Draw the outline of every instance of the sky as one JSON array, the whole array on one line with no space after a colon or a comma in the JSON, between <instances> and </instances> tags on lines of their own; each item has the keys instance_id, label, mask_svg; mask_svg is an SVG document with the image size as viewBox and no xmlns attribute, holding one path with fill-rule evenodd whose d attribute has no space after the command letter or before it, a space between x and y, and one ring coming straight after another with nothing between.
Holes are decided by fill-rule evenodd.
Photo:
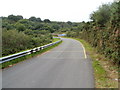
<instances>
[{"instance_id":1,"label":"sky","mask_svg":"<svg viewBox=\"0 0 120 90\"><path fill-rule=\"evenodd\" d=\"M92 12L97 10L100 5L105 4L109 2L113 2L113 0L1 0L0 3L1 3L0 8L1 9L0 12L0 16L7 16L12 14L15 15L21 15L25 18L28 18L32 16L39 17L43 20L46 19L50 19L52 21L61 21L68 22L66 21L77 22L88 21L90 20L89 17Z\"/></svg>"}]
</instances>

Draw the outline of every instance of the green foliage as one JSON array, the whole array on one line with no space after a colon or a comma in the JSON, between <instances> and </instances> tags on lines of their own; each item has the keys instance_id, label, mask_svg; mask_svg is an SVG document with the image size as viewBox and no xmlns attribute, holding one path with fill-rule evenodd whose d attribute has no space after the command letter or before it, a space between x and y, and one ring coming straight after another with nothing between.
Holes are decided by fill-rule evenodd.
<instances>
[{"instance_id":1,"label":"green foliage","mask_svg":"<svg viewBox=\"0 0 120 90\"><path fill-rule=\"evenodd\" d=\"M49 23L52 22L48 19L45 19L44 21L45 23Z\"/></svg>"},{"instance_id":2,"label":"green foliage","mask_svg":"<svg viewBox=\"0 0 120 90\"><path fill-rule=\"evenodd\" d=\"M22 50L24 50L28 48L31 48L30 41L31 43L31 40L29 36L24 34L23 32L19 32L15 30L11 30L7 31L8 30L3 30L2 39L3 42L2 43L3 47L2 45L3 55L3 56L6 55L18 52Z\"/></svg>"},{"instance_id":3,"label":"green foliage","mask_svg":"<svg viewBox=\"0 0 120 90\"><path fill-rule=\"evenodd\" d=\"M14 16L16 15L9 15L8 18L9 20L17 22L18 21L24 18L20 15Z\"/></svg>"},{"instance_id":4,"label":"green foliage","mask_svg":"<svg viewBox=\"0 0 120 90\"><path fill-rule=\"evenodd\" d=\"M33 16L29 18L30 21L37 22L42 22L41 18L37 18Z\"/></svg>"},{"instance_id":5,"label":"green foliage","mask_svg":"<svg viewBox=\"0 0 120 90\"><path fill-rule=\"evenodd\" d=\"M72 37L82 38L83 39L90 43L93 47L97 48L98 52L105 55L108 59L116 64L120 64L120 56L119 52L120 38L119 39L120 35L119 33L120 29L120 2L114 2L111 4L105 4L99 7L99 9L91 14L91 17L92 21L90 22L82 22L77 25L77 30L76 28L72 28L71 31L67 32L67 36Z\"/></svg>"},{"instance_id":6,"label":"green foliage","mask_svg":"<svg viewBox=\"0 0 120 90\"><path fill-rule=\"evenodd\" d=\"M15 28L19 31L24 31L26 29L25 25L20 23L16 23L15 26Z\"/></svg>"},{"instance_id":7,"label":"green foliage","mask_svg":"<svg viewBox=\"0 0 120 90\"><path fill-rule=\"evenodd\" d=\"M3 29L3 36L2 34L3 41L3 45L2 49L3 49L2 55L5 56L7 55L16 53L21 51L24 50L32 48L39 46L44 45L48 43L52 42L52 37L51 32L55 31L54 30L52 27L52 25L48 25L48 24L42 22L40 18L32 17L28 19L23 19L23 17L19 15L15 16L16 15L10 15L7 17L2 17L3 21L2 27Z\"/></svg>"},{"instance_id":8,"label":"green foliage","mask_svg":"<svg viewBox=\"0 0 120 90\"><path fill-rule=\"evenodd\" d=\"M3 45L2 50L3 50L2 54L3 56L19 52L19 51L28 49L44 45L48 43L52 42L52 38L51 34L48 33L50 32L46 33L46 31L42 30L44 31L39 31L27 30L23 32L19 32L16 30L3 30L2 39L3 43L2 43Z\"/></svg>"},{"instance_id":9,"label":"green foliage","mask_svg":"<svg viewBox=\"0 0 120 90\"><path fill-rule=\"evenodd\" d=\"M99 8L95 13L94 11L91 15L91 19L95 22L97 22L95 23L101 26L104 26L106 23L110 18L110 5L108 4L103 4L103 5L99 7Z\"/></svg>"},{"instance_id":10,"label":"green foliage","mask_svg":"<svg viewBox=\"0 0 120 90\"><path fill-rule=\"evenodd\" d=\"M111 13L112 11L111 16L111 23L113 27L115 27L119 28L120 26L120 14L119 16L120 12L120 1L118 2L116 2L111 5Z\"/></svg>"},{"instance_id":11,"label":"green foliage","mask_svg":"<svg viewBox=\"0 0 120 90\"><path fill-rule=\"evenodd\" d=\"M70 25L72 25L72 22L68 21L67 23Z\"/></svg>"},{"instance_id":12,"label":"green foliage","mask_svg":"<svg viewBox=\"0 0 120 90\"><path fill-rule=\"evenodd\" d=\"M52 27L54 30L55 31L59 30L60 28L61 27L57 24L53 24Z\"/></svg>"}]
</instances>

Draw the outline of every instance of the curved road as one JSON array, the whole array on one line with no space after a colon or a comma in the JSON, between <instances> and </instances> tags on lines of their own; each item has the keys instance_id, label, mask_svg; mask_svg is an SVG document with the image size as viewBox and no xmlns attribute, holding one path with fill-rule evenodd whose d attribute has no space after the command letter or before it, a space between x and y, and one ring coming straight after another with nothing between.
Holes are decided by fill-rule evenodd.
<instances>
[{"instance_id":1,"label":"curved road","mask_svg":"<svg viewBox=\"0 0 120 90\"><path fill-rule=\"evenodd\" d=\"M71 39L67 39L63 38L63 43L51 50L47 52L30 59L24 61L17 64L12 67L7 68L3 70L2 74L3 84L3 88L94 88L94 80L92 67L91 62L89 59L85 59L84 51L82 46L79 41Z\"/></svg>"}]
</instances>

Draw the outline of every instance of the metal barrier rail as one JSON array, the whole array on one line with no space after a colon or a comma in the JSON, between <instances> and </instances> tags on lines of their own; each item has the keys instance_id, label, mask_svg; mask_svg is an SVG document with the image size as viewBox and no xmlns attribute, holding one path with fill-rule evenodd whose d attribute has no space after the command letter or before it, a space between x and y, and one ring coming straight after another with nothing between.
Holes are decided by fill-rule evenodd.
<instances>
[{"instance_id":1,"label":"metal barrier rail","mask_svg":"<svg viewBox=\"0 0 120 90\"><path fill-rule=\"evenodd\" d=\"M7 62L20 57L28 55L41 50L48 47L58 43L62 40L60 40L52 43L50 43L49 44L42 46L38 47L28 50L21 52L11 55L0 58L0 64L5 63L3 62Z\"/></svg>"}]
</instances>

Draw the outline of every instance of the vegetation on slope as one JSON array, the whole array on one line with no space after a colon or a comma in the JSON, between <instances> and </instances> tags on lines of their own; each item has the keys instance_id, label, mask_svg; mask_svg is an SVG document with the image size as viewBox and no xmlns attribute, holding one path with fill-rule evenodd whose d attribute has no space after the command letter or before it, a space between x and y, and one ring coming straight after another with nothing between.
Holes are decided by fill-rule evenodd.
<instances>
[{"instance_id":1,"label":"vegetation on slope","mask_svg":"<svg viewBox=\"0 0 120 90\"><path fill-rule=\"evenodd\" d=\"M30 19L24 19L23 16L19 15L15 16L16 15L10 15L7 17L2 17L2 56L7 56L5 55L13 54L19 52L23 50L30 49L35 47L44 45L53 41L53 38L52 33L58 32L56 33L62 33L67 30L67 29L71 27L69 24L69 21L68 23L66 22L55 22L51 21L48 19L43 20L43 22L40 18L32 17L28 18ZM60 30L62 31L59 31Z\"/></svg>"},{"instance_id":2,"label":"vegetation on slope","mask_svg":"<svg viewBox=\"0 0 120 90\"><path fill-rule=\"evenodd\" d=\"M100 53L105 55L105 57L109 58L109 60L116 64L120 64L120 55L119 51L120 39L120 33L119 35L120 29L120 2L115 2L111 4L105 4L99 7L99 9L91 14L91 20L93 21L87 22L81 22L78 27L75 28L78 28L67 32L67 36L70 37L75 37L83 39L88 42L94 47L98 49L96 50ZM80 30L76 30L78 29L79 29Z\"/></svg>"}]
</instances>

